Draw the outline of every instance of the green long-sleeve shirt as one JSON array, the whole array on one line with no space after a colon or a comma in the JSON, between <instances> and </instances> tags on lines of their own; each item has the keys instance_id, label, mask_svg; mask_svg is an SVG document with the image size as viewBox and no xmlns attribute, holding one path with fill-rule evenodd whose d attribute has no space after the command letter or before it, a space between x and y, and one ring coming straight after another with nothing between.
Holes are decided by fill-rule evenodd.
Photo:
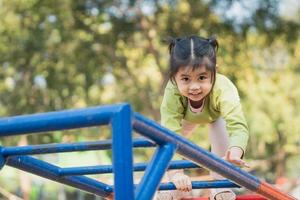
<instances>
[{"instance_id":1,"label":"green long-sleeve shirt","mask_svg":"<svg viewBox=\"0 0 300 200\"><path fill-rule=\"evenodd\" d=\"M171 130L180 134L182 129L182 119L198 124L211 123L220 117L222 117L226 122L226 128L230 138L229 147L236 146L241 147L245 151L249 137L248 128L242 109L237 89L229 79L223 75L217 73L215 84L212 90L206 99L204 105L202 112L196 113L192 112L188 104L187 98L181 95L176 85L169 81L166 87L160 110L161 112L161 125Z\"/></svg>"}]
</instances>

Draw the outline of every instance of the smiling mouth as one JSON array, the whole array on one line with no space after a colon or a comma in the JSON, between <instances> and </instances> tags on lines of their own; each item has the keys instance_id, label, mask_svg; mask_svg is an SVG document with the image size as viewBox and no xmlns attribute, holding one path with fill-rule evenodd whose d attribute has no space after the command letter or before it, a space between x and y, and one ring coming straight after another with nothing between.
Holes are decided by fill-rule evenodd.
<instances>
[{"instance_id":1,"label":"smiling mouth","mask_svg":"<svg viewBox=\"0 0 300 200\"><path fill-rule=\"evenodd\" d=\"M196 94L190 93L189 96L190 99L195 100L200 100L198 99L202 98L201 93L194 93Z\"/></svg>"},{"instance_id":2,"label":"smiling mouth","mask_svg":"<svg viewBox=\"0 0 300 200\"><path fill-rule=\"evenodd\" d=\"M197 96L201 94L202 93L189 93L189 95L193 96Z\"/></svg>"}]
</instances>

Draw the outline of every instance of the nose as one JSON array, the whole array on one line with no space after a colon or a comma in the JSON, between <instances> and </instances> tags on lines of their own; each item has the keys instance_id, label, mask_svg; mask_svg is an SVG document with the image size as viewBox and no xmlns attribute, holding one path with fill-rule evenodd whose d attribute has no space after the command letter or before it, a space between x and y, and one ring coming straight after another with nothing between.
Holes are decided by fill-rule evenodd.
<instances>
[{"instance_id":1,"label":"nose","mask_svg":"<svg viewBox=\"0 0 300 200\"><path fill-rule=\"evenodd\" d=\"M191 92L192 91L200 90L201 88L200 84L196 83L191 83L190 88Z\"/></svg>"}]
</instances>

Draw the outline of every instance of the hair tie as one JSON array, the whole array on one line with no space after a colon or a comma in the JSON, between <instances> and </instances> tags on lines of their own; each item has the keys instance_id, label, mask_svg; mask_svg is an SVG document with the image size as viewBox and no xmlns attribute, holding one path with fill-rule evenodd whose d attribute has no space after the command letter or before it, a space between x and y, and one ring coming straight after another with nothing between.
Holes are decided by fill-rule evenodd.
<instances>
[{"instance_id":1,"label":"hair tie","mask_svg":"<svg viewBox=\"0 0 300 200\"><path fill-rule=\"evenodd\" d=\"M212 36L207 39L208 43L214 47L215 51L217 51L218 47L218 42L216 38L216 36Z\"/></svg>"}]
</instances>

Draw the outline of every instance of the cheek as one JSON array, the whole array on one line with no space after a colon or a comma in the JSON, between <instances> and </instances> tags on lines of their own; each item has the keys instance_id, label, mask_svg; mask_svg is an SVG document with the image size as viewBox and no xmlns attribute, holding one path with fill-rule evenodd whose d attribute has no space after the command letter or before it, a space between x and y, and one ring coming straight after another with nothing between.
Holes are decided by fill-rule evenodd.
<instances>
[{"instance_id":1,"label":"cheek","mask_svg":"<svg viewBox=\"0 0 300 200\"><path fill-rule=\"evenodd\" d=\"M186 93L185 92L187 87L183 85L179 84L178 86L177 84L179 92L182 94Z\"/></svg>"},{"instance_id":2,"label":"cheek","mask_svg":"<svg viewBox=\"0 0 300 200\"><path fill-rule=\"evenodd\" d=\"M212 86L213 85L209 82L210 83L205 84L205 89L209 91L211 90Z\"/></svg>"}]
</instances>

